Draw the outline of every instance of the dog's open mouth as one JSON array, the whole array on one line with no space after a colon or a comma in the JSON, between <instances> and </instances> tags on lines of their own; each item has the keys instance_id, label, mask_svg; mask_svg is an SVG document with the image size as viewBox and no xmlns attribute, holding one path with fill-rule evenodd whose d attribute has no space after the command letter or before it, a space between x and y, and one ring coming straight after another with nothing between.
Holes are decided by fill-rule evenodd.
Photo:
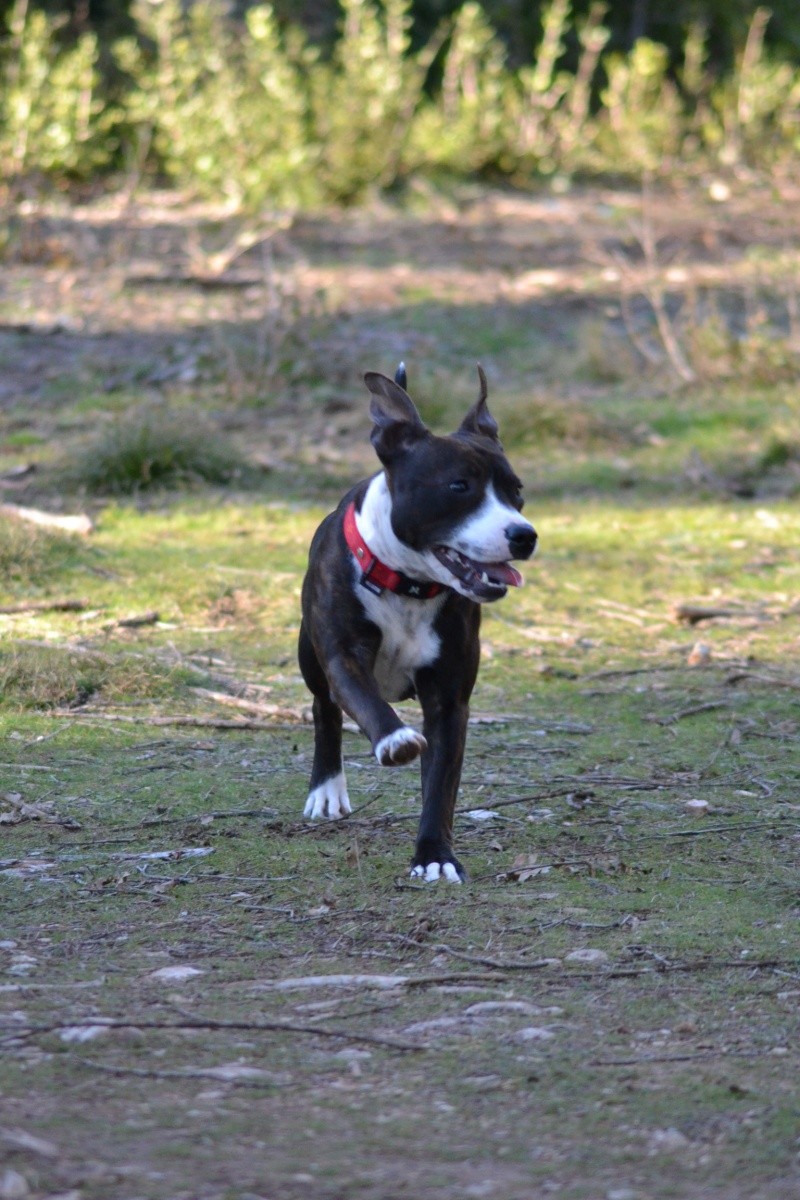
<instances>
[{"instance_id":1,"label":"dog's open mouth","mask_svg":"<svg viewBox=\"0 0 800 1200\"><path fill-rule=\"evenodd\" d=\"M471 595L480 600L491 600L503 598L508 587L519 587L522 583L522 575L508 562L487 563L474 560L450 547L440 545L433 547L433 552L437 558Z\"/></svg>"}]
</instances>

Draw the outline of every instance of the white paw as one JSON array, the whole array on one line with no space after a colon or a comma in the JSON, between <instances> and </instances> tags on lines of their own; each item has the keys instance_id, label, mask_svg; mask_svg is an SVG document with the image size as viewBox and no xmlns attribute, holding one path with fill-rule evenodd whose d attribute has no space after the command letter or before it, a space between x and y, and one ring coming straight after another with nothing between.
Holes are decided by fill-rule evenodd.
<instances>
[{"instance_id":1,"label":"white paw","mask_svg":"<svg viewBox=\"0 0 800 1200\"><path fill-rule=\"evenodd\" d=\"M426 739L419 733L409 727L401 727L393 733L382 738L375 747L375 755L379 764L385 766L400 765L410 762L421 754L427 747Z\"/></svg>"},{"instance_id":2,"label":"white paw","mask_svg":"<svg viewBox=\"0 0 800 1200\"><path fill-rule=\"evenodd\" d=\"M434 862L425 867L419 865L412 868L411 877L421 878L428 882L434 882L442 878L450 882L458 883L462 882L457 870L453 864L448 862L441 864Z\"/></svg>"},{"instance_id":3,"label":"white paw","mask_svg":"<svg viewBox=\"0 0 800 1200\"><path fill-rule=\"evenodd\" d=\"M352 812L343 772L329 778L310 792L305 805L303 814L305 818L318 819L324 818L337 819Z\"/></svg>"}]
</instances>

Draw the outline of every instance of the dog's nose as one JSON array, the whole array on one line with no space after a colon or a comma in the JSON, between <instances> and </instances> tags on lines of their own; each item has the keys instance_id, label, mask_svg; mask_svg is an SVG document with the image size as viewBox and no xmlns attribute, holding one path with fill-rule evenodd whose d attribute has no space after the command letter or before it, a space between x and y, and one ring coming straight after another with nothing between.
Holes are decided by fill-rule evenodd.
<instances>
[{"instance_id":1,"label":"dog's nose","mask_svg":"<svg viewBox=\"0 0 800 1200\"><path fill-rule=\"evenodd\" d=\"M527 559L533 554L537 541L537 534L533 527L526 523L510 524L504 531L513 559Z\"/></svg>"}]
</instances>

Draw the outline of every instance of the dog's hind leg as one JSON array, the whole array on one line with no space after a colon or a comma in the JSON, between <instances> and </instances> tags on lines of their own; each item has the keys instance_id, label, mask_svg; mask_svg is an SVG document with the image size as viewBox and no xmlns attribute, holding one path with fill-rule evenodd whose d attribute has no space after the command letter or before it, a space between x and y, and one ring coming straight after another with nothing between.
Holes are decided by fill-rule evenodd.
<instances>
[{"instance_id":1,"label":"dog's hind leg","mask_svg":"<svg viewBox=\"0 0 800 1200\"><path fill-rule=\"evenodd\" d=\"M305 682L314 695L313 706L315 737L314 757L308 796L304 809L304 816L314 819L325 818L336 819L350 813L351 809L342 762L342 710L330 696L328 684L305 628L301 625L299 645L299 662Z\"/></svg>"}]
</instances>

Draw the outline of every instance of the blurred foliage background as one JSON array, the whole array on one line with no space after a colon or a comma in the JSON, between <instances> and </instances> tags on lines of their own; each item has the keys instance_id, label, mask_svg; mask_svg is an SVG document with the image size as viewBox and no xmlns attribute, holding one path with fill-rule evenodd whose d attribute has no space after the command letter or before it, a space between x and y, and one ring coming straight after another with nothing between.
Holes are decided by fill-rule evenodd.
<instances>
[{"instance_id":1,"label":"blurred foliage background","mask_svg":"<svg viewBox=\"0 0 800 1200\"><path fill-rule=\"evenodd\" d=\"M227 5L209 0L82 0L69 6L5 0L0 9L5 31L0 52L0 182L11 197L53 187L147 181L174 183L189 194L219 197L238 210L293 209L361 201L372 192L400 187L410 176L494 178L525 186L542 179L567 183L574 177L640 179L643 175L792 170L800 140L800 11L794 0L777 0L770 11L739 0L628 0L608 6L593 0L454 2L450 0L276 0L275 5Z\"/></svg>"}]
</instances>

